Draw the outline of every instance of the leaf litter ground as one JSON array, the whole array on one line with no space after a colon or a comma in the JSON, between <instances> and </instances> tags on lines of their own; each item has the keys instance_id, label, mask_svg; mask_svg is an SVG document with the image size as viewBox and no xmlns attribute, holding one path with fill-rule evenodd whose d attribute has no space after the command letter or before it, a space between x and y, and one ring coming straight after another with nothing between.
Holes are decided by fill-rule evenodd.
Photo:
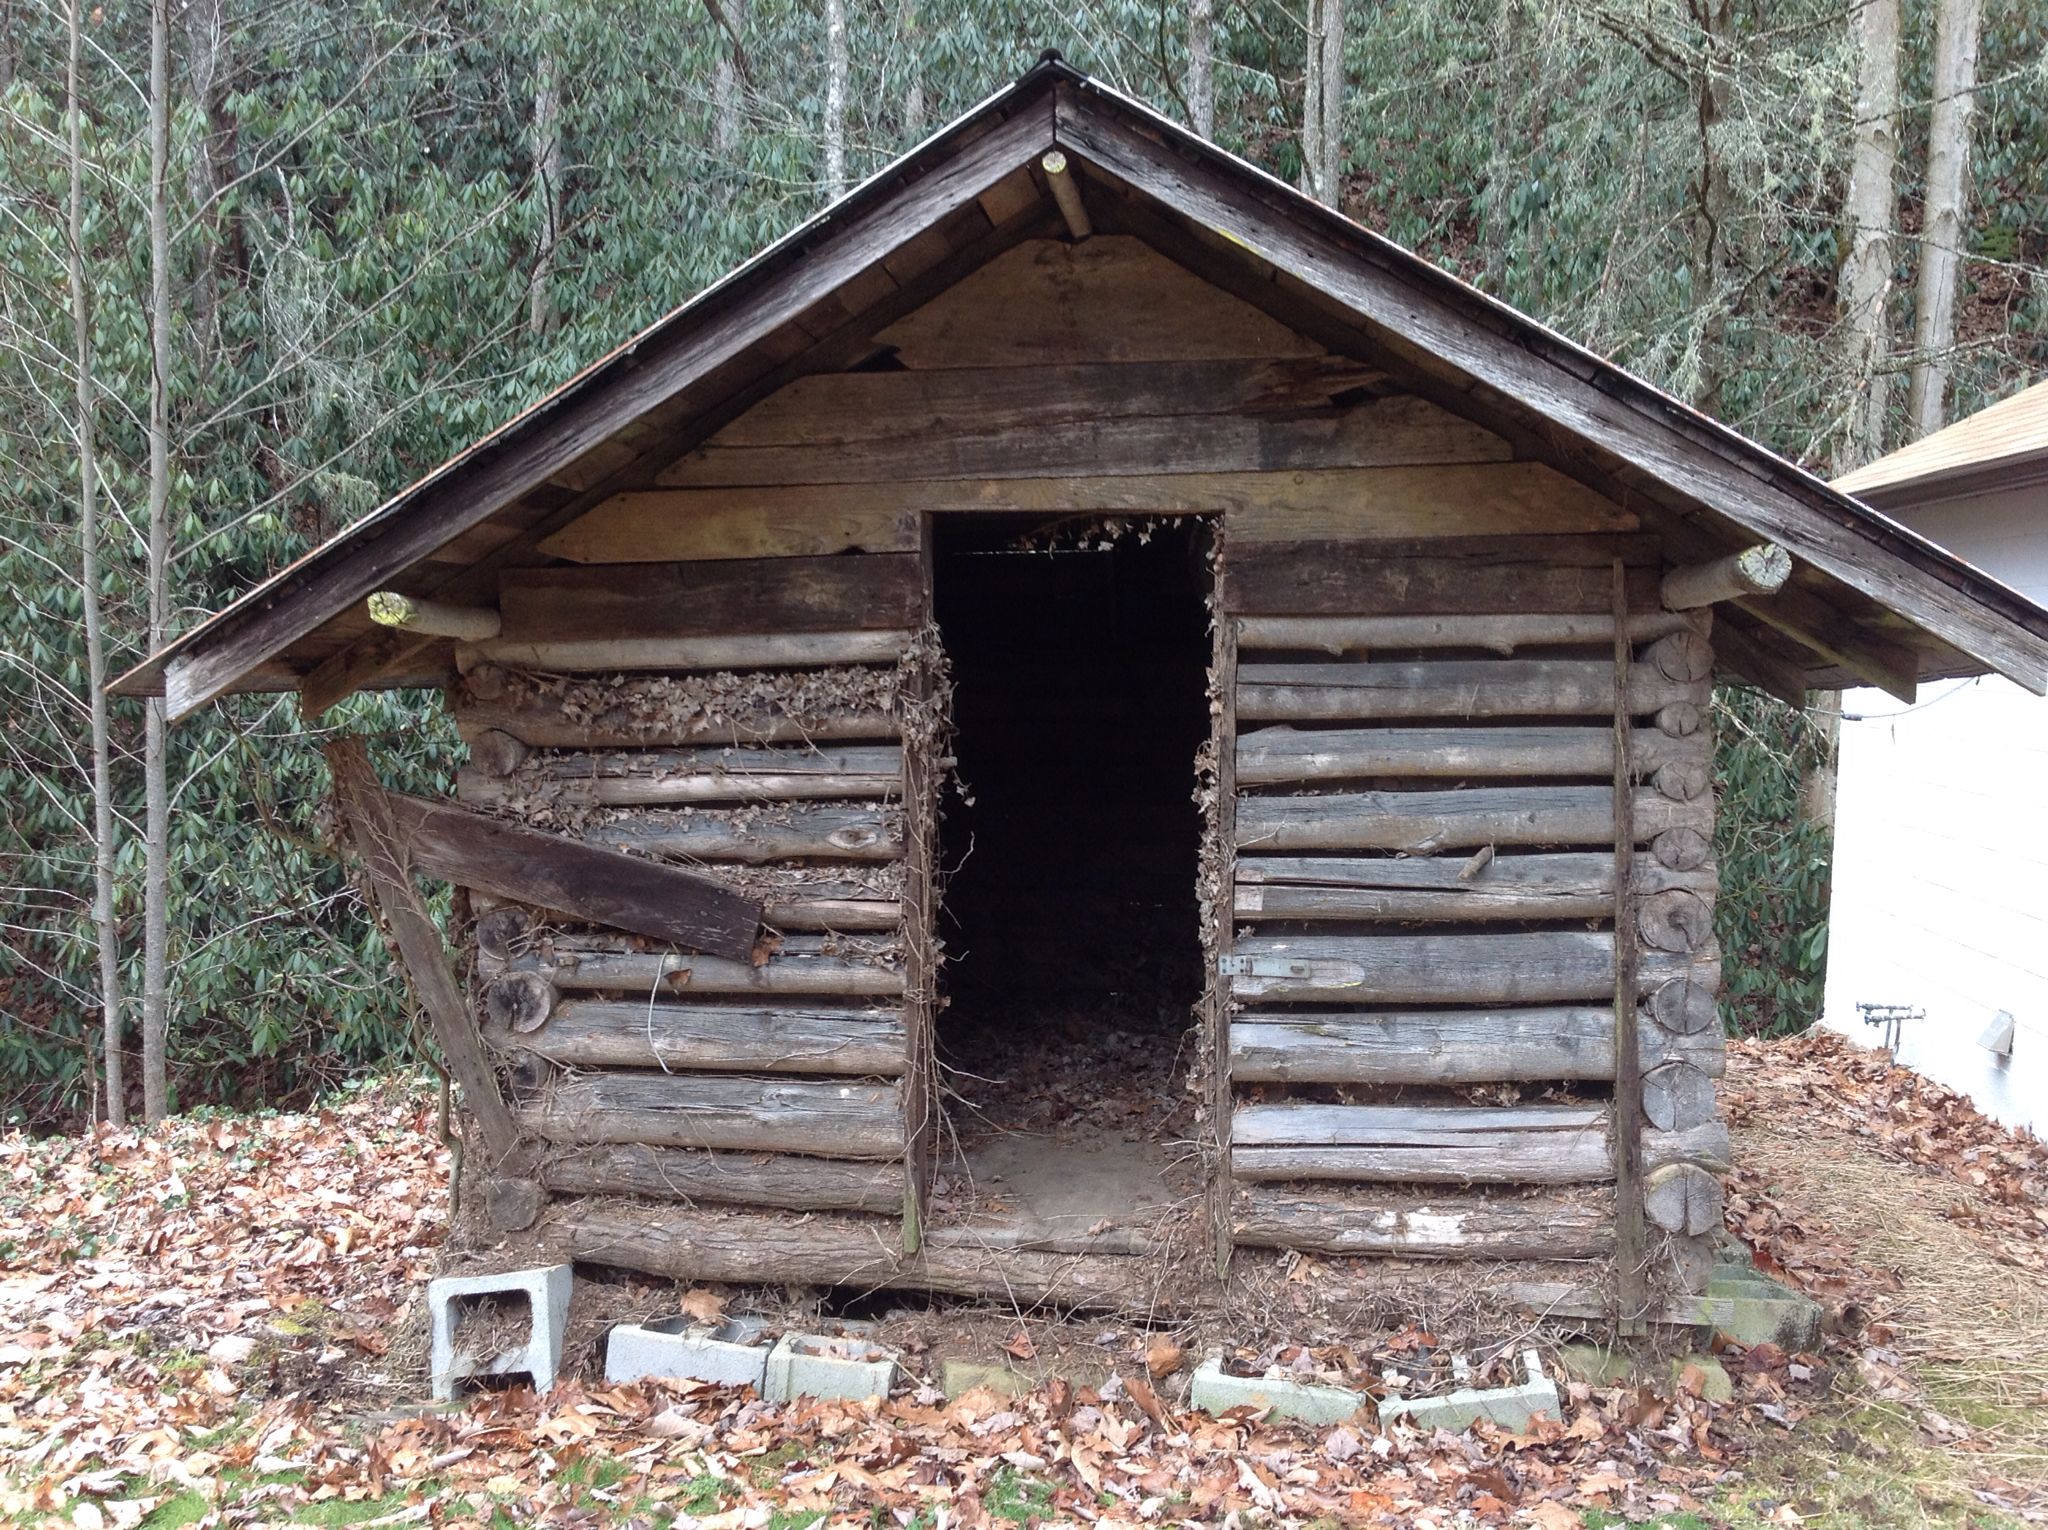
<instances>
[{"instance_id":1,"label":"leaf litter ground","mask_svg":"<svg viewBox=\"0 0 2048 1530\"><path fill-rule=\"evenodd\" d=\"M424 1410L422 1293L445 1227L446 1168L430 1094L406 1081L359 1090L305 1115L188 1118L157 1134L100 1131L85 1139L0 1139L0 1522L121 1530L285 1523L796 1530L814 1525L1473 1525L2002 1525L2048 1522L2048 1157L2036 1140L2001 1131L1946 1091L1832 1037L1733 1047L1727 1096L1738 1143L1729 1222L1766 1267L1824 1302L1831 1329L1819 1355L1727 1350L1734 1400L1706 1402L1699 1369L1680 1367L1677 1386L1569 1386L1564 1416L1523 1434L1307 1429L1245 1413L1214 1420L1182 1409L1185 1357L1172 1341L1095 1322L981 1314L991 1360L1088 1350L1098 1361L1086 1385L1049 1380L1020 1398L980 1390L948 1403L919 1374L887 1404L766 1404L733 1390L600 1383L587 1341L571 1358L585 1369L542 1398L522 1389L480 1394L455 1411ZM715 1306L713 1294L644 1289L624 1304ZM1360 1347L1397 1351L1417 1334L1359 1335Z\"/></svg>"}]
</instances>

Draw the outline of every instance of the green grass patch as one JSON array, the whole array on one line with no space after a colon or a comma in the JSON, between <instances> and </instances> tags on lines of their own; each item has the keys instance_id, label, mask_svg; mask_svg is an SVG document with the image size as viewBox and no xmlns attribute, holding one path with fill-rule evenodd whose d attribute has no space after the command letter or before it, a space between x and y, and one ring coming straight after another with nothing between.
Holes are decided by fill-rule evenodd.
<instances>
[{"instance_id":1,"label":"green grass patch","mask_svg":"<svg viewBox=\"0 0 2048 1530\"><path fill-rule=\"evenodd\" d=\"M765 1489L778 1483L792 1466L806 1459L810 1452L808 1447L798 1442L789 1442L773 1448L749 1463L749 1475L756 1489Z\"/></svg>"},{"instance_id":2,"label":"green grass patch","mask_svg":"<svg viewBox=\"0 0 2048 1530\"><path fill-rule=\"evenodd\" d=\"M1051 1484L1027 1477L1008 1465L995 1472L983 1500L984 1508L993 1517L1021 1525L1033 1525L1052 1512L1054 1489Z\"/></svg>"},{"instance_id":3,"label":"green grass patch","mask_svg":"<svg viewBox=\"0 0 2048 1530\"><path fill-rule=\"evenodd\" d=\"M139 1530L180 1530L199 1521L209 1513L210 1505L204 1494L192 1489L187 1489L161 1502L142 1520Z\"/></svg>"},{"instance_id":4,"label":"green grass patch","mask_svg":"<svg viewBox=\"0 0 2048 1530\"><path fill-rule=\"evenodd\" d=\"M333 1527L346 1526L385 1517L403 1510L414 1493L432 1495L435 1489L433 1484L417 1484L409 1491L397 1491L378 1498L355 1501L332 1499L308 1504L294 1514L290 1523L312 1526Z\"/></svg>"}]
</instances>

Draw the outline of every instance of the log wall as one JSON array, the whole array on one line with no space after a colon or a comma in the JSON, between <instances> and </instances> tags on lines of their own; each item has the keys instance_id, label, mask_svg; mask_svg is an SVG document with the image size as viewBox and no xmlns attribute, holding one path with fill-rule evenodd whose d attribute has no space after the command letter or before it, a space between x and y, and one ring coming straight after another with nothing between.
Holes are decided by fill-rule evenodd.
<instances>
[{"instance_id":1,"label":"log wall","mask_svg":"<svg viewBox=\"0 0 2048 1530\"><path fill-rule=\"evenodd\" d=\"M1617 1298L1660 1278L1682 1287L1700 1275L1728 1145L1713 1106L1724 1050L1715 1010L1709 620L1657 608L1658 547L1639 535L1525 535L1378 544L1227 542L1221 597L1237 643L1233 930L1220 970L1229 988L1231 1236L1237 1244L1332 1253L1615 1261L1621 1195L1638 1197L1651 1233L1645 1253L1609 1283ZM1641 1122L1629 1162L1617 1150L1622 1121ZM1618 1067L1624 1038L1637 1066Z\"/></svg>"},{"instance_id":2,"label":"log wall","mask_svg":"<svg viewBox=\"0 0 2048 1530\"><path fill-rule=\"evenodd\" d=\"M760 901L764 922L751 956L706 955L504 897L477 900L474 1004L482 1037L513 1079L515 1120L538 1143L539 1182L550 1194L881 1217L874 1236L895 1245L906 1204L914 1066L906 955L906 719L926 609L924 573L916 557L893 551L861 556L792 556L517 570L501 581L501 635L465 650L454 714L472 753L456 784L464 806L630 856L686 867Z\"/></svg>"}]
</instances>

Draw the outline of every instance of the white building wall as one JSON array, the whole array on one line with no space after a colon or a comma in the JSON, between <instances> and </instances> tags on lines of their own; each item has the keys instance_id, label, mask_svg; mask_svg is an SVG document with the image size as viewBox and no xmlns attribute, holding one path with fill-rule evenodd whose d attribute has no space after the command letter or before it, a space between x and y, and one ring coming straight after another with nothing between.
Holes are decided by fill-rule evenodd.
<instances>
[{"instance_id":1,"label":"white building wall","mask_svg":"<svg viewBox=\"0 0 2048 1530\"><path fill-rule=\"evenodd\" d=\"M1873 689L1844 695L1825 1022L1862 1041L1879 1039L1855 1008L1860 1001L1923 1008L1926 1018L1904 1022L1898 1060L1966 1094L1989 1116L2048 1135L2048 702L1998 677L1928 683L1912 709ZM1899 518L2036 600L2048 601L2048 491L2035 490L1956 502L1909 512ZM2014 1016L2012 1055L2001 1059L1977 1041L2001 1010Z\"/></svg>"}]
</instances>

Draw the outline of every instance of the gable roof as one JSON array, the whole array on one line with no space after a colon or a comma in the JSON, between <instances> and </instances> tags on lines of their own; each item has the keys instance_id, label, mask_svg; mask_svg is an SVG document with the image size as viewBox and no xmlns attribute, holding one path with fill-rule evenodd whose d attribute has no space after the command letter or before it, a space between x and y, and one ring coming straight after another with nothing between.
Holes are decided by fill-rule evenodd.
<instances>
[{"instance_id":1,"label":"gable roof","mask_svg":"<svg viewBox=\"0 0 2048 1530\"><path fill-rule=\"evenodd\" d=\"M1835 488L1875 503L1890 505L1919 502L1931 497L1956 497L2048 478L2048 380L2041 381L1835 480Z\"/></svg>"},{"instance_id":2,"label":"gable roof","mask_svg":"<svg viewBox=\"0 0 2048 1530\"><path fill-rule=\"evenodd\" d=\"M1999 670L2035 692L2048 692L2048 611L1732 430L1049 55L1029 72L560 388L116 681L119 694L164 694L173 718L233 690L298 689L315 713L356 688L434 682L449 669L429 639L372 628L361 612L365 596L380 589L474 600L506 566L545 561L534 545L653 461L668 462L792 376L849 365L875 350L872 334L1054 217L1034 167L1054 146L1123 224L1193 270L1341 351L1397 369L1417 391L1508 436L1518 447L1649 513L1676 557L1707 557L1767 538L1785 545L1799 565L1793 585L1724 616L1717 645L1744 675L1780 691L1869 681L1907 695L1918 678Z\"/></svg>"}]
</instances>

